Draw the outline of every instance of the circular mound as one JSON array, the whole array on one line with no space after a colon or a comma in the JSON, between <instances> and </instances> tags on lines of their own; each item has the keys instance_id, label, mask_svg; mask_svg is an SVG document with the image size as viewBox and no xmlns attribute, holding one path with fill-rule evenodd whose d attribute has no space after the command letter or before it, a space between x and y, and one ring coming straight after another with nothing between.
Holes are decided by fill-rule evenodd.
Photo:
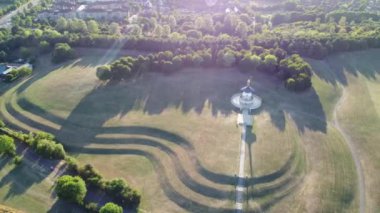
<instances>
[{"instance_id":1,"label":"circular mound","mask_svg":"<svg viewBox=\"0 0 380 213\"><path fill-rule=\"evenodd\" d=\"M260 106L261 108L262 103L262 99L258 96L257 95L253 95L253 100L252 104L249 108L250 110L254 110L259 108ZM231 98L231 101L232 105L233 105L238 108L240 109L241 107L240 100L239 102L240 97L240 93L236 93L238 94L234 94Z\"/></svg>"}]
</instances>

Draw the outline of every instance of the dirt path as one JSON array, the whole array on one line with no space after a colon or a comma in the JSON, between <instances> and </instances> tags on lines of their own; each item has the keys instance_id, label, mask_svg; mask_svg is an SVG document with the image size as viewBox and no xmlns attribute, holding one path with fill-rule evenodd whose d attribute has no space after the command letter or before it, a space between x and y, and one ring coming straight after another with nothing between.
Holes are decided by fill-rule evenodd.
<instances>
[{"instance_id":1,"label":"dirt path","mask_svg":"<svg viewBox=\"0 0 380 213\"><path fill-rule=\"evenodd\" d=\"M360 213L364 213L365 211L366 200L365 195L365 181L363 171L359 157L353 141L352 141L350 137L342 128L337 117L337 112L338 110L344 102L346 98L346 92L344 88L342 86L342 95L336 105L333 112L333 121L332 123L335 127L340 133L344 139L349 148L354 161L358 178L359 198L359 205Z\"/></svg>"}]
</instances>

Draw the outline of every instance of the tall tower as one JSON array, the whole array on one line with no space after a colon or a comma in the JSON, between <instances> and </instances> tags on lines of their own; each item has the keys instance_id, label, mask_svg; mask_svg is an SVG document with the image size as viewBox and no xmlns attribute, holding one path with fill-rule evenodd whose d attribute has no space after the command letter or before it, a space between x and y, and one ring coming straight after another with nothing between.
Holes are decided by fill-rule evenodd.
<instances>
[{"instance_id":1,"label":"tall tower","mask_svg":"<svg viewBox=\"0 0 380 213\"><path fill-rule=\"evenodd\" d=\"M236 94L231 97L231 101L232 105L236 107L239 111L237 123L240 125L248 126L252 126L253 119L252 114L251 114L253 110L257 109L261 106L262 102L261 98L259 96L255 95L255 91L251 85L251 80L248 79L247 82L246 86L241 88L239 93Z\"/></svg>"}]
</instances>

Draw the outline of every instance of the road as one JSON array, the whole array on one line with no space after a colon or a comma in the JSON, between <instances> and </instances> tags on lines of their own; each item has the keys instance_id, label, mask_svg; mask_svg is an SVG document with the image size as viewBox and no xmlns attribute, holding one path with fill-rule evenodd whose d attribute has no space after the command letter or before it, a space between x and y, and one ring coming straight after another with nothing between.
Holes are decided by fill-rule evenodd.
<instances>
[{"instance_id":1,"label":"road","mask_svg":"<svg viewBox=\"0 0 380 213\"><path fill-rule=\"evenodd\" d=\"M19 12L26 8L27 8L28 4L31 3L32 3L33 6L38 4L41 1L39 0L30 0L30 1L26 3L18 8L16 10L12 11L4 16L0 18L0 28L10 28L11 26L11 21L12 17L16 15Z\"/></svg>"},{"instance_id":2,"label":"road","mask_svg":"<svg viewBox=\"0 0 380 213\"><path fill-rule=\"evenodd\" d=\"M354 143L351 139L349 135L343 130L338 120L337 116L337 112L339 108L340 108L346 97L346 93L344 88L342 88L342 95L339 100L334 109L333 116L333 124L335 128L339 131L349 148L353 159L354 161L357 174L358 178L359 198L359 212L361 213L365 213L366 198L365 195L365 181L362 166L356 149Z\"/></svg>"}]
</instances>

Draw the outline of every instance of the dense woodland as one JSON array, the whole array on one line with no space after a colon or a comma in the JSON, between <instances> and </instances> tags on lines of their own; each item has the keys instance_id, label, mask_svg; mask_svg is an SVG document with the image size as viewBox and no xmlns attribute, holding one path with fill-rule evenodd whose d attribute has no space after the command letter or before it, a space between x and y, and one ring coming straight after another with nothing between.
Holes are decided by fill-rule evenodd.
<instances>
[{"instance_id":1,"label":"dense woodland","mask_svg":"<svg viewBox=\"0 0 380 213\"><path fill-rule=\"evenodd\" d=\"M292 61L286 57L297 57L297 61L302 61L301 66L305 62L298 56L321 59L330 54L336 52L357 50L380 46L380 15L367 10L348 10L343 8L327 11L321 6L305 6L292 1L282 1L275 5L262 7L252 4L247 7L242 6L248 3L240 2L227 2L222 5L237 5L241 10L227 13L223 11L196 14L190 12L182 13L180 8L175 9L171 12L161 13L154 10L146 11L142 10L136 15L120 20L109 21L73 19L60 18L56 20L42 19L35 22L38 12L51 5L51 0L45 0L41 5L33 8L13 18L14 27L10 30L4 29L0 31L0 62L20 57L33 60L40 54L53 52L53 61L57 63L75 57L73 50L64 51L69 48L82 47L110 48L115 46L127 49L146 51L152 53L146 57L121 59L113 63L108 67L101 67L99 72L102 79L117 79L128 78L134 73L145 71L154 71L171 72L179 70L183 67L196 66L208 67L212 66L227 67L237 66L244 71L258 70L283 78L286 88L294 90L302 90L310 86L311 71L307 70L300 72L300 68L296 66L292 72L284 68L283 64ZM128 64L123 71L121 63ZM291 75L287 72L298 73Z\"/></svg>"}]
</instances>

